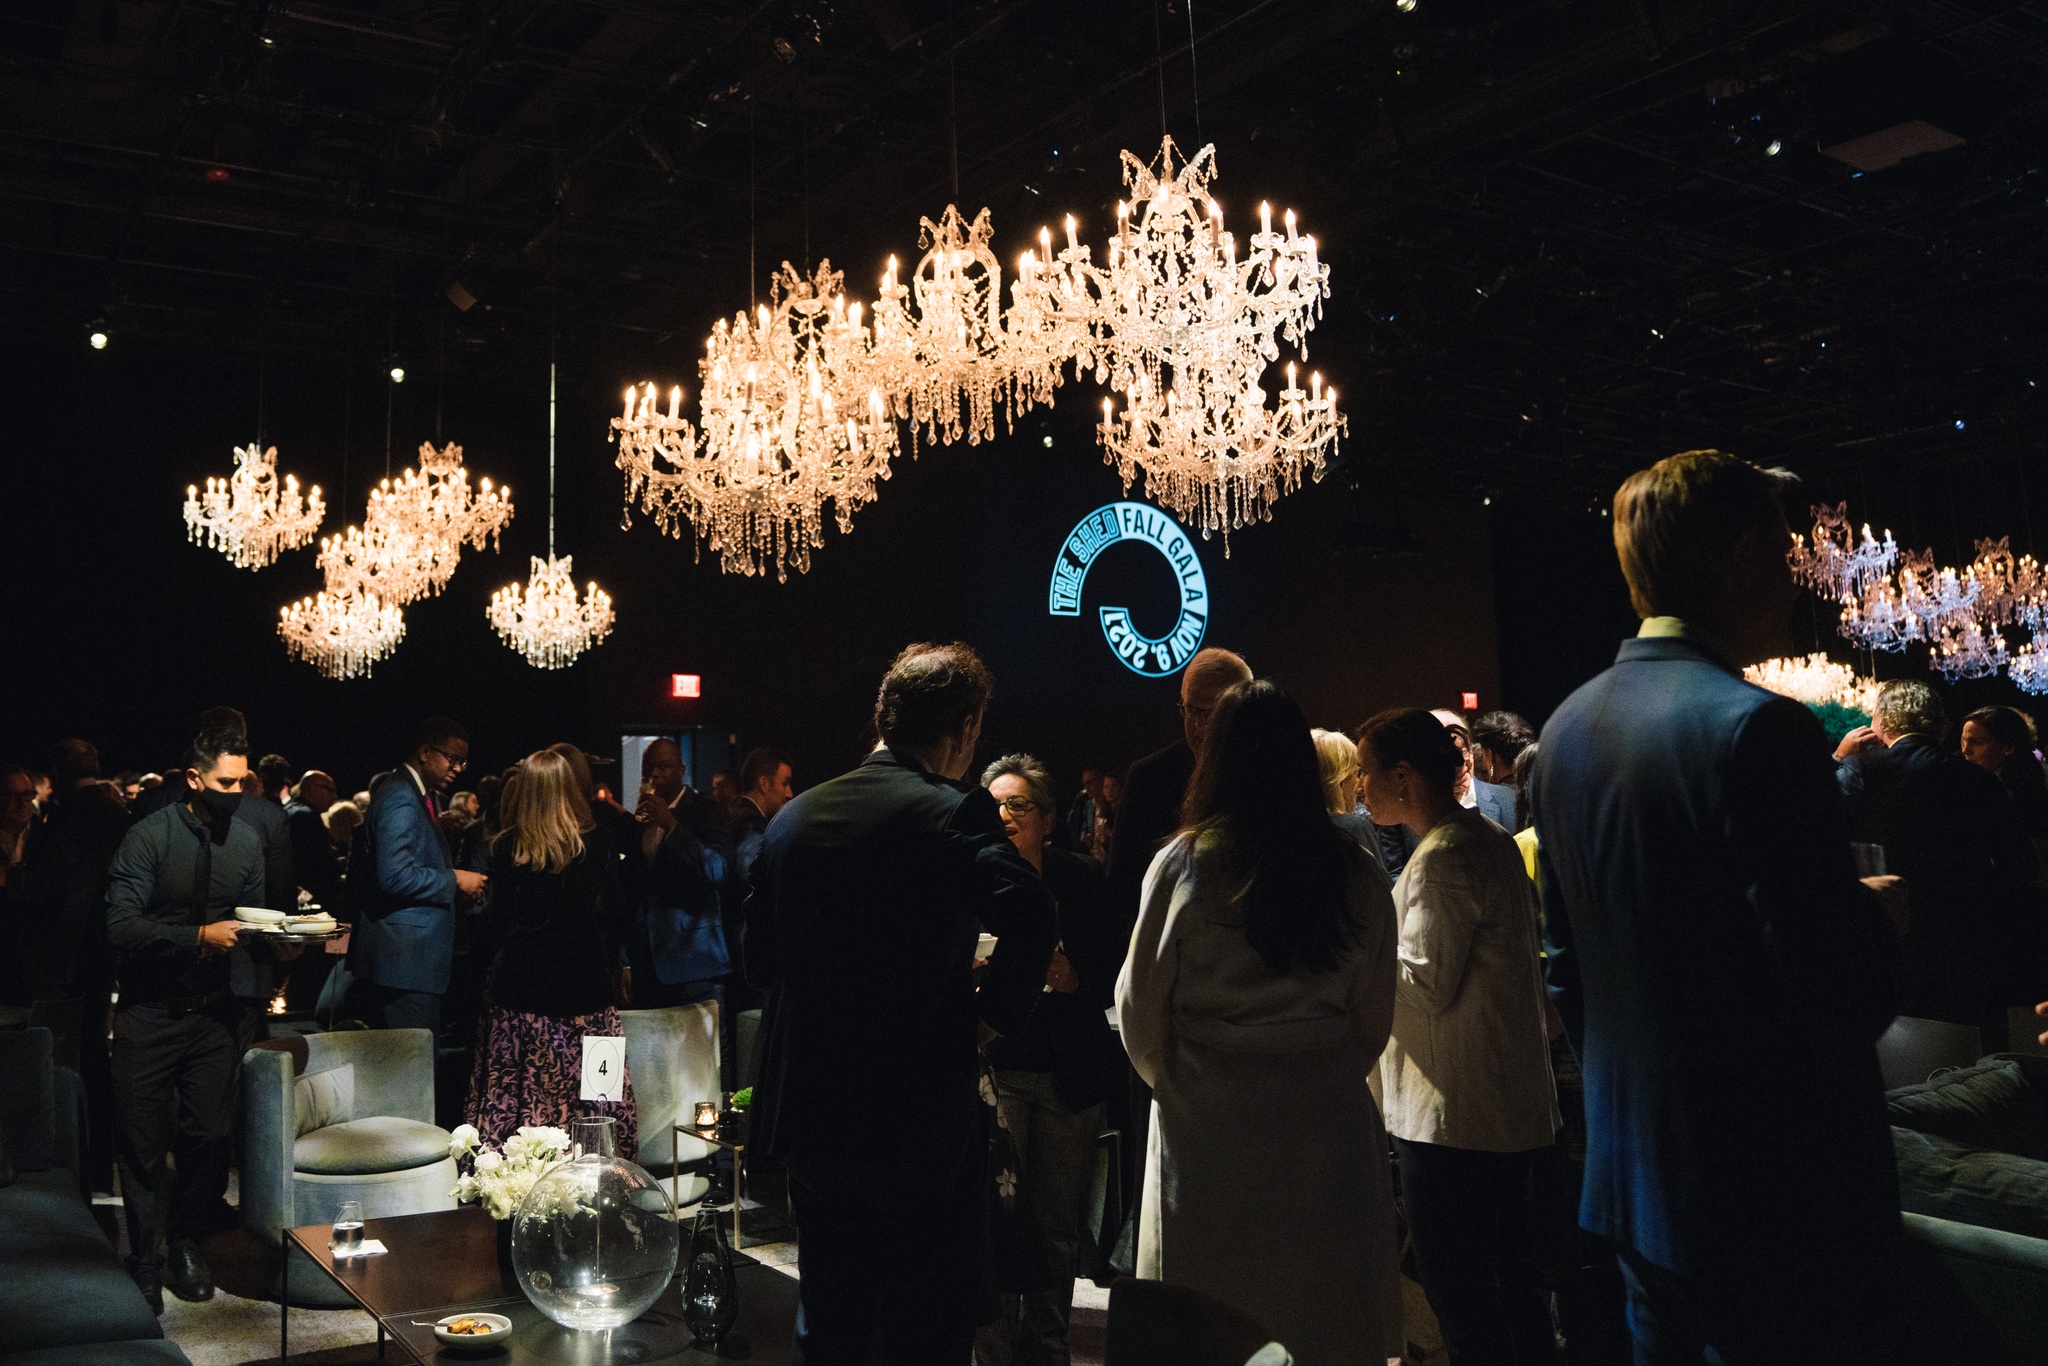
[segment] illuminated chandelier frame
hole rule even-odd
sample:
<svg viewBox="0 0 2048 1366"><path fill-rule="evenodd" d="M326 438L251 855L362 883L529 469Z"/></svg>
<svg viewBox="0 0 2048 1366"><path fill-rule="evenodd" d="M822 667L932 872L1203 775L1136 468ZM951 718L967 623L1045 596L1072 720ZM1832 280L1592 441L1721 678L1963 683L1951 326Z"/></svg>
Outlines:
<svg viewBox="0 0 2048 1366"><path fill-rule="evenodd" d="M326 513L321 488L314 484L302 498L296 476L287 474L280 483L276 468L277 447L254 444L234 448L235 470L228 478L208 477L203 495L197 485L190 485L182 512L191 542L222 552L235 567L254 569L272 564L282 552L309 544Z"/></svg>
<svg viewBox="0 0 2048 1366"><path fill-rule="evenodd" d="M549 361L549 439L548 556L532 557L529 581L505 585L495 592L487 609L487 619L506 644L519 652L534 668L565 669L610 634L615 621L611 598L592 580L586 597L579 598L570 555L557 557L555 545L557 374L554 360Z"/></svg>

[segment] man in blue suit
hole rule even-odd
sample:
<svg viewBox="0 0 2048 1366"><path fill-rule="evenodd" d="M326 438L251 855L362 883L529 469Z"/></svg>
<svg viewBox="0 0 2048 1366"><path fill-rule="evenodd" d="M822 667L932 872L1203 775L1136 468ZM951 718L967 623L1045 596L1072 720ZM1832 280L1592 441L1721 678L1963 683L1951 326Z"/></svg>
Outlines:
<svg viewBox="0 0 2048 1366"><path fill-rule="evenodd" d="M439 1036L442 997L449 983L455 940L455 916L459 904L479 898L486 884L486 875L454 868L451 850L439 822L439 795L468 763L469 737L457 722L436 716L420 725L408 760L375 784L366 818L351 851L348 898L354 923L348 965L363 992L366 1018L381 1028L424 1028Z"/></svg>
<svg viewBox="0 0 2048 1366"><path fill-rule="evenodd" d="M1778 498L1789 477L1716 452L1685 452L1629 477L1614 498L1614 539L1642 628L1611 668L1572 694L1544 728L1532 782L1553 993L1582 1064L1589 1138L1580 1222L1620 1252L1638 1364L1891 1362L1904 1352L1894 1266L1902 1248L1897 1182L1874 1044L1892 1017L1902 980L1896 935L1886 916L1897 879L1856 883L1828 741L1806 707L1743 682L1739 666L1780 653L1796 591L1785 564L1790 536Z"/></svg>

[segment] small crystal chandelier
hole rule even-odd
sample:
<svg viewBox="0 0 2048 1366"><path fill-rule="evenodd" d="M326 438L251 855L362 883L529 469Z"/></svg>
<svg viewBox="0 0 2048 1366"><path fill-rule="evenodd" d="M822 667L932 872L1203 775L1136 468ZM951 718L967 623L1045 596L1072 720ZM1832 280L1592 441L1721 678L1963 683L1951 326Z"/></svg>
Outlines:
<svg viewBox="0 0 2048 1366"><path fill-rule="evenodd" d="M911 420L914 442L920 432L933 444L976 443L993 438L995 404L1009 392L1012 366L1001 310L1002 267L988 245L994 232L986 207L969 224L951 203L937 221L921 218L919 244L927 250L914 268L908 288L897 281L897 260L891 256L874 310L873 348L878 388L899 401L898 415Z"/></svg>
<svg viewBox="0 0 2048 1366"><path fill-rule="evenodd" d="M1176 147L1165 138L1154 168L1124 152L1125 181L1132 198L1118 207L1118 228L1099 276L1091 318L1097 374L1127 400L1123 418L1108 408L1098 434L1127 489L1142 474L1149 496L1208 534L1228 531L1270 516L1273 501L1321 475L1347 424L1336 408L1336 393L1313 374L1308 391L1299 387L1293 368L1274 408L1261 382L1285 343L1303 349L1329 291L1329 270L1318 260L1314 236L1300 234L1291 210L1284 215L1285 235L1274 232L1268 205L1243 261L1208 186L1215 173L1212 145L1175 167Z"/></svg>
<svg viewBox="0 0 2048 1366"><path fill-rule="evenodd" d="M1837 704L1870 714L1873 710L1879 685L1874 678L1859 676L1851 666L1830 661L1825 654L1816 652L1802 657L1770 659L1744 669L1744 679L1758 686L1809 705Z"/></svg>
<svg viewBox="0 0 2048 1366"><path fill-rule="evenodd" d="M189 486L183 513L190 540L220 551L238 568L261 568L274 562L282 551L310 543L326 511L321 491L316 484L302 500L296 476L286 475L280 488L276 467L276 447L235 447L236 470L226 480L209 475L203 495L197 486Z"/></svg>
<svg viewBox="0 0 2048 1366"><path fill-rule="evenodd" d="M532 557L530 580L524 585L512 583L494 593L486 614L501 638L536 668L557 669L572 665L582 652L604 640L615 623L611 599L593 580L588 586L588 598L579 600L570 556L556 557L554 539L555 517L556 366L550 360L548 557Z"/></svg>
<svg viewBox="0 0 2048 1366"><path fill-rule="evenodd" d="M840 274L824 262L807 278L786 262L771 284L771 305L715 324L701 364L700 433L680 416L681 388L672 388L667 416L660 414L653 384L627 389L624 414L612 422L629 494L672 535L686 519L700 540L718 553L725 572L761 574L772 560L779 580L809 568L810 550L822 544L824 505L830 501L840 532L850 532L852 513L873 499L900 445L889 398L880 385L872 336L858 303L848 305Z"/></svg>
<svg viewBox="0 0 2048 1366"><path fill-rule="evenodd" d="M1815 520L1810 545L1807 539L1795 533L1788 557L1796 581L1828 600L1845 604L1860 598L1871 586L1889 575L1898 560L1898 548L1889 529L1881 543L1874 539L1868 523L1862 528L1861 543L1855 541L1846 513L1846 502L1831 509L1820 505L1813 509Z"/></svg>
<svg viewBox="0 0 2048 1366"><path fill-rule="evenodd" d="M459 445L451 443L438 452L431 443L422 443L418 468L406 468L395 483L387 477L369 494L369 507L361 528L350 526L337 536L324 538L317 561L326 576L330 592L355 586L390 603L403 604L443 590L453 573L465 543L480 550L488 540L494 548L512 513L509 487L494 487L487 476L473 494Z"/></svg>
<svg viewBox="0 0 2048 1366"><path fill-rule="evenodd" d="M374 665L393 652L406 633L402 610L359 588L337 593L328 589L282 609L279 632L292 656L306 660L331 679L346 679L368 674Z"/></svg>
<svg viewBox="0 0 2048 1366"><path fill-rule="evenodd" d="M2009 665L2009 675L2014 684L2030 695L2048 694L2048 637L2039 631L2014 654Z"/></svg>

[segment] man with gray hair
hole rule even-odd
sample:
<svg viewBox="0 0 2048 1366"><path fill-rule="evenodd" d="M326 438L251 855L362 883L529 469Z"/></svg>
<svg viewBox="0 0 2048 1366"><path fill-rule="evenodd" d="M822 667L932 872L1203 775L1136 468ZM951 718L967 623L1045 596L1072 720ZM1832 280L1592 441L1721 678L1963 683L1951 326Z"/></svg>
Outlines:
<svg viewBox="0 0 2048 1366"><path fill-rule="evenodd" d="M1943 743L1949 719L1940 696L1923 680L1894 680L1879 690L1871 726L1850 731L1836 751L1851 839L1883 847L1886 873L1903 876L1913 904L1904 947L1908 990L1902 1014L1979 1026L1988 1052L2004 1045L2004 1001L1998 989L2007 920L2034 874L2035 860L2016 809L1999 780Z"/></svg>

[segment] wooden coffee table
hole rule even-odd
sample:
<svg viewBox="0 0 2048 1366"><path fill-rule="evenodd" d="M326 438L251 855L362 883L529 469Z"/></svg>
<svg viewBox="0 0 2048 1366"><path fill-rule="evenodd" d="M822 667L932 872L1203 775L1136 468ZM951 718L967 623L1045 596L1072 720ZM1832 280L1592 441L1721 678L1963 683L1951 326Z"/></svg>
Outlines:
<svg viewBox="0 0 2048 1366"><path fill-rule="evenodd" d="M380 1359L388 1335L412 1362L473 1362L483 1366L525 1366L529 1363L671 1363L707 1366L722 1360L744 1359L756 1366L787 1366L798 1302L796 1280L762 1264L737 1268L741 1317L720 1353L696 1347L682 1317L679 1282L673 1279L652 1308L637 1321L607 1332L583 1332L562 1328L533 1307L498 1260L496 1224L478 1207L366 1221L364 1237L384 1242L386 1254L337 1261L330 1256L331 1225L323 1224L288 1229L284 1236L284 1256L307 1255L378 1322ZM495 1349L465 1350L441 1347L429 1325L451 1313L485 1310L511 1318L514 1327L509 1339ZM288 1307L280 1305L280 1358L288 1361ZM687 1251L688 1227L678 1229Z"/></svg>

